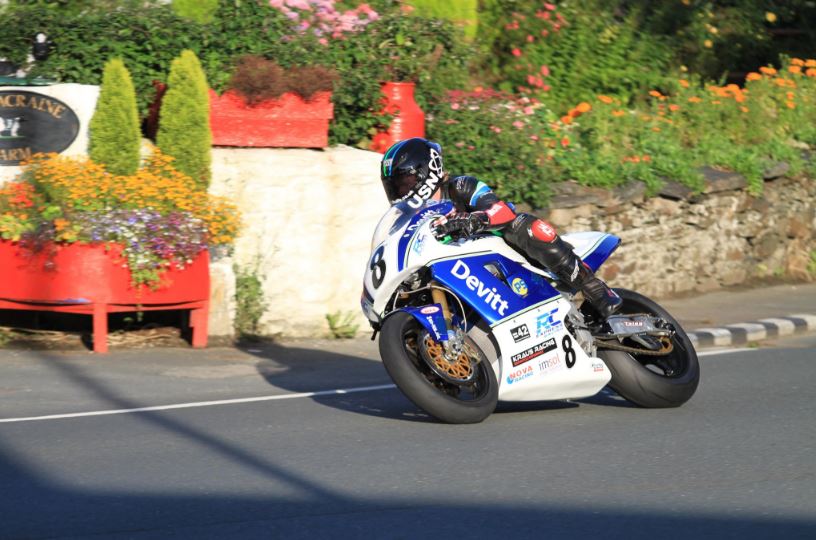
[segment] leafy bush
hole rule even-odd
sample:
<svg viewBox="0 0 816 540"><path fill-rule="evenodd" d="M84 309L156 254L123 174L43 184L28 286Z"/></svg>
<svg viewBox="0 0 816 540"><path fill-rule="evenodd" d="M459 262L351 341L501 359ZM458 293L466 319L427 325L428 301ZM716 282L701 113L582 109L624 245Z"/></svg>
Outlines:
<svg viewBox="0 0 816 540"><path fill-rule="evenodd" d="M608 3L597 0L562 5L531 3L518 0L494 0L490 3L497 12L493 17L494 23L502 26L503 31L495 36L488 59L490 68L501 89L534 93L554 107L562 107L568 103L588 99L598 94L612 94L628 99L650 88L658 87L665 78L664 73L669 64L671 52L659 37L639 32L643 15L635 8L618 15L608 7Z"/></svg>
<svg viewBox="0 0 816 540"><path fill-rule="evenodd" d="M129 74L121 59L112 59L106 64L102 85L94 114L90 123L90 131L89 152L91 159L103 165L112 173L122 175L135 173L139 165L141 137L134 88Z"/></svg>
<svg viewBox="0 0 816 540"><path fill-rule="evenodd" d="M174 11L179 15L199 23L208 23L212 21L218 6L218 0L172 0L172 6Z"/></svg>
<svg viewBox="0 0 816 540"><path fill-rule="evenodd" d="M208 86L197 57L192 51L186 50L172 64L168 81L168 88L163 99L157 140L157 144L162 151L176 159L175 166L181 171L193 178L205 190L209 184L210 174L212 137L209 122L209 101Z"/></svg>
<svg viewBox="0 0 816 540"><path fill-rule="evenodd" d="M516 203L527 203L534 207L544 207L549 196L549 182L562 176L554 157L559 150L569 146L570 142L551 127L553 116L542 104L527 97L518 98L506 93L479 89L472 92L455 91L450 93L441 108L428 121L428 135L443 144L446 167L453 174L467 174L481 177L504 197Z"/></svg>
<svg viewBox="0 0 816 540"><path fill-rule="evenodd" d="M478 2L475 0L449 0L445 2L440 2L437 0L409 0L409 5L414 7L416 11L414 13L425 18L436 18L448 20L457 25L463 27L465 36L470 40L476 37L478 21L478 12L477 14Z"/></svg>
<svg viewBox="0 0 816 540"><path fill-rule="evenodd" d="M86 159L75 159L54 154L34 156L18 179L0 188L0 237L33 248L58 242L117 243L122 245L122 254L128 265L134 285L158 285L165 269L171 266L184 267L202 250L212 246L230 244L237 232L239 220L236 208L224 199L210 195L197 188L194 180L174 169L171 159L156 150L141 168L132 175L115 175L105 170L104 166Z"/></svg>

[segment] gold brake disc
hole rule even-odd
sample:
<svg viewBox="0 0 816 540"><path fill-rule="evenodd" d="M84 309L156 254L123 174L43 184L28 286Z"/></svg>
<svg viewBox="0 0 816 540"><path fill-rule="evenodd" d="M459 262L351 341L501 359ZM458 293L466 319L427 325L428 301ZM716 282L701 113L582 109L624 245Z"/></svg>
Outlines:
<svg viewBox="0 0 816 540"><path fill-rule="evenodd" d="M444 348L441 343L435 341L427 334L422 342L421 351L421 355L435 373L444 379L455 384L460 384L469 382L475 377L474 362L467 353L468 349L467 343L459 353L456 358L451 361L446 357Z"/></svg>

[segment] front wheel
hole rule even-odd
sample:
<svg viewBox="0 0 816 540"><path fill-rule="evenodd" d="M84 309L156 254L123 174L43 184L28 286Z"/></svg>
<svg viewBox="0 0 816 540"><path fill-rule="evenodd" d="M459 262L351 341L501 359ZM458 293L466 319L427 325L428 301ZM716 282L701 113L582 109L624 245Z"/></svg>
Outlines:
<svg viewBox="0 0 816 540"><path fill-rule="evenodd" d="M663 308L655 302L640 294L626 289L615 289L623 301L619 314L648 313L664 320L674 326L675 333L672 339L673 350L668 354L660 356L642 355L613 350L599 350L598 354L608 366L612 376L609 386L624 398L640 406L650 408L661 408L678 407L690 399L696 391L699 382L700 372L698 358L691 342L677 321Z"/></svg>
<svg viewBox="0 0 816 540"><path fill-rule="evenodd" d="M379 343L380 354L385 368L400 390L416 405L440 421L456 424L479 423L494 411L498 400L498 384L489 361L470 338L466 338L462 352L452 363L447 360L440 345L432 340L425 329L408 313L398 312L387 318L382 326Z"/></svg>

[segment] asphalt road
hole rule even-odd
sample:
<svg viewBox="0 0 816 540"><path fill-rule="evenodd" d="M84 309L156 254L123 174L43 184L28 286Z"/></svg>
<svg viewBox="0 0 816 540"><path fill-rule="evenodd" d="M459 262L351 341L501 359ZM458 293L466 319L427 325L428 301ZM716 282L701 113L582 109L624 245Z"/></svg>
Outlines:
<svg viewBox="0 0 816 540"><path fill-rule="evenodd" d="M701 357L703 377L697 395L681 409L641 410L608 393L583 401L500 406L499 411L479 426L449 426L432 422L392 388L366 391L94 416L66 417L0 423L0 538L504 538L816 538L816 337L776 342L776 346ZM223 350L197 356L193 367L189 351L124 352L105 357L44 353L3 353L0 387L0 417L7 419L296 393L390 384L372 346L362 342L342 351L319 353L308 347L263 347L249 355Z"/></svg>

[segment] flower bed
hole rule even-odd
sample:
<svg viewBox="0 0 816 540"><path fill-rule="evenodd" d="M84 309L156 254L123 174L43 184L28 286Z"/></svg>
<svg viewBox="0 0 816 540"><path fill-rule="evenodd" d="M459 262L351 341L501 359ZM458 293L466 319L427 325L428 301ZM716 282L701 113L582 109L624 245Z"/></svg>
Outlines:
<svg viewBox="0 0 816 540"><path fill-rule="evenodd" d="M237 233L238 217L234 206L195 187L193 180L175 170L170 159L155 151L136 174L124 176L111 175L101 166L87 160L48 155L35 156L18 179L0 188L0 265L5 271L0 285L0 308L40 310L89 314L93 316L94 352L107 352L107 314L111 312L168 309L190 309L194 347L206 346L209 293L209 247L229 244Z"/></svg>

